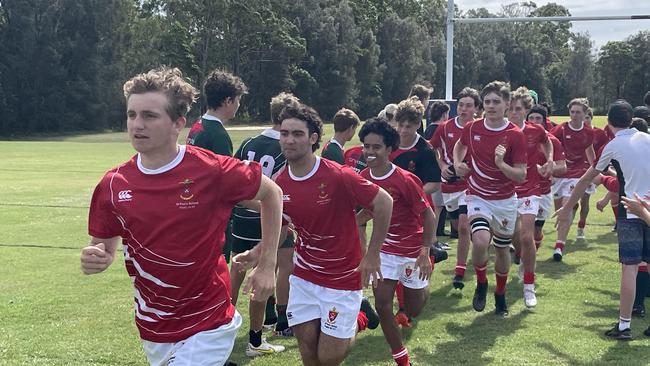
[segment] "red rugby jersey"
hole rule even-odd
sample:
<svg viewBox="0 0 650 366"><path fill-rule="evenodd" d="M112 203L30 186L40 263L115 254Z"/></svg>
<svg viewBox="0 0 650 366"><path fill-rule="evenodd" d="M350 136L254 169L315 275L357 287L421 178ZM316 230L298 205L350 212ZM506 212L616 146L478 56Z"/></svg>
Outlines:
<svg viewBox="0 0 650 366"><path fill-rule="evenodd" d="M227 267L222 255L225 229L232 209L237 202L254 198L260 186L262 172L259 164L244 162L192 146L182 146L174 162L154 171L143 168L137 155L127 162L107 172L95 189L91 202L89 218L89 235L99 238L122 237L126 268L133 281L135 301L135 321L142 339L154 342L178 342L202 331L214 329L231 321L235 309L230 302L230 281Z"/></svg>

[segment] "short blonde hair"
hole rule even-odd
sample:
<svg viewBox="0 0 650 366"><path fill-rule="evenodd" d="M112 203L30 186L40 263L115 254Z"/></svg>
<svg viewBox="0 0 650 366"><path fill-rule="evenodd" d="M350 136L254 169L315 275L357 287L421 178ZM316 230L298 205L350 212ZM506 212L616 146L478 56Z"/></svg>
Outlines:
<svg viewBox="0 0 650 366"><path fill-rule="evenodd" d="M270 102L270 106L271 120L274 125L281 124L282 121L279 117L283 109L287 106L293 104L297 104L301 101L296 96L291 93L285 92L281 92L281 93L272 98Z"/></svg>
<svg viewBox="0 0 650 366"><path fill-rule="evenodd" d="M400 123L405 121L411 123L417 123L421 125L425 110L424 106L416 95L409 98L400 102L398 106L397 110L395 114L395 120Z"/></svg>
<svg viewBox="0 0 650 366"><path fill-rule="evenodd" d="M168 114L174 121L181 117L185 117L196 100L199 94L197 89L192 86L183 76L181 71L177 68L171 68L163 66L135 76L126 82L123 87L124 96L128 100L131 95L136 94L142 94L150 92L161 92L167 97L168 103L166 110Z"/></svg>
<svg viewBox="0 0 650 366"><path fill-rule="evenodd" d="M575 98L571 100L567 106L567 109L571 109L572 106L577 105L581 106L582 107L584 112L585 112L586 114L589 109L590 108L588 99L583 97L579 97L581 98Z"/></svg>
<svg viewBox="0 0 650 366"><path fill-rule="evenodd" d="M531 95L529 94L529 90L526 86L521 86L511 93L511 99L512 103L513 103L518 100L522 102L523 107L527 110L531 110L533 103L533 99Z"/></svg>

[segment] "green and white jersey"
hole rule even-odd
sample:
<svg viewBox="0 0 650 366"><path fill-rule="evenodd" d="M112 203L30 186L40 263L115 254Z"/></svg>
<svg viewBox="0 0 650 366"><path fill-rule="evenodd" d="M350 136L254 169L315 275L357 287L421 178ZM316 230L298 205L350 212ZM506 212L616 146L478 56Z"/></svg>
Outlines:
<svg viewBox="0 0 650 366"><path fill-rule="evenodd" d="M345 164L343 147L338 141L333 138L328 142L327 142L323 148L321 153L321 157L334 161L342 165Z"/></svg>
<svg viewBox="0 0 650 366"><path fill-rule="evenodd" d="M257 161L262 167L262 173L268 177L272 177L276 173L286 164L286 160L281 151L279 141L280 135L279 131L268 128L258 135L254 137L244 140L242 144L235 154L235 158L242 160ZM258 212L242 207L236 206L234 211L232 235L243 240L259 241L261 238L261 231L260 216Z"/></svg>
<svg viewBox="0 0 650 366"><path fill-rule="evenodd" d="M195 124L190 131L187 142L192 145L207 149L219 155L232 156L233 151L233 147L231 139L222 122L217 117L206 114L202 116L200 125Z"/></svg>

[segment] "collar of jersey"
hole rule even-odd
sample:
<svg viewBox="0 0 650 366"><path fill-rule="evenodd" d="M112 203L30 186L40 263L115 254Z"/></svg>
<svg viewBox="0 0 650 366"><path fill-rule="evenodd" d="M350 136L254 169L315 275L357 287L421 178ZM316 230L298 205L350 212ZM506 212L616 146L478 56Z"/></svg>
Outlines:
<svg viewBox="0 0 650 366"><path fill-rule="evenodd" d="M288 167L288 173L291 179L295 181L304 181L312 177L317 171L319 167L321 161L320 157L316 156L316 161L312 169L309 173L302 177L298 177L296 176L292 173L290 165Z"/></svg>
<svg viewBox="0 0 650 366"><path fill-rule="evenodd" d="M202 119L213 121L214 121L218 122L223 125L223 122L218 118L214 116L210 115L206 113L202 117Z"/></svg>
<svg viewBox="0 0 650 366"><path fill-rule="evenodd" d="M179 145L179 150L176 156L172 161L161 167L156 169L149 169L144 167L141 162L141 156L138 152L137 159L137 166L140 171L144 174L148 175L152 175L164 173L171 170L180 164L184 156L186 149L186 145Z"/></svg>
<svg viewBox="0 0 650 366"><path fill-rule="evenodd" d="M332 139L331 137L330 142L334 143L340 147L342 150L343 148L342 144L338 142L338 141L333 138Z"/></svg>
<svg viewBox="0 0 650 366"><path fill-rule="evenodd" d="M382 180L386 179L391 176L396 169L396 167L395 165L391 163L391 168L388 173L380 177L377 177L373 175L372 170L369 171L371 177L376 180Z"/></svg>
<svg viewBox="0 0 650 366"><path fill-rule="evenodd" d="M510 122L505 117L504 120L506 123L501 127L497 128L493 128L488 126L485 119L483 119L483 122L484 126L487 130L497 132L505 130L508 126Z"/></svg>
<svg viewBox="0 0 650 366"><path fill-rule="evenodd" d="M582 130L583 129L585 124L584 125L584 121L583 121L580 128L579 129L575 129L571 126L570 122L567 122L567 124L568 128L572 130L573 131L577 132Z"/></svg>
<svg viewBox="0 0 650 366"><path fill-rule="evenodd" d="M628 128L630 129L625 129L618 131L615 135L615 137L628 135L632 135L639 131L635 128Z"/></svg>
<svg viewBox="0 0 650 366"><path fill-rule="evenodd" d="M275 130L271 128L266 128L261 134L261 135L274 139L279 140L280 136L280 132Z"/></svg>

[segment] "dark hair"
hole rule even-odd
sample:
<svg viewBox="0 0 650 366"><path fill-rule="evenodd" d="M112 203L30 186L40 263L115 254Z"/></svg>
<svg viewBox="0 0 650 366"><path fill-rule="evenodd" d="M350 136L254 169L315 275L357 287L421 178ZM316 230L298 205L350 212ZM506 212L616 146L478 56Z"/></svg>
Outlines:
<svg viewBox="0 0 650 366"><path fill-rule="evenodd" d="M618 128L629 128L632 121L633 115L633 108L627 101L620 99L610 104L607 115L608 119L608 123L613 127Z"/></svg>
<svg viewBox="0 0 650 366"><path fill-rule="evenodd" d="M645 106L638 106L634 108L633 117L643 118L646 122L650 123L650 108L649 108Z"/></svg>
<svg viewBox="0 0 650 366"><path fill-rule="evenodd" d="M222 106L226 99L230 98L233 99L241 95L248 93L248 89L244 83L240 78L222 70L213 70L208 76L204 84L204 93L206 102L209 109L216 109Z"/></svg>
<svg viewBox="0 0 650 366"><path fill-rule="evenodd" d="M433 101L429 109L430 120L433 122L440 120L442 116L450 110L450 106L446 103L441 101Z"/></svg>
<svg viewBox="0 0 650 366"><path fill-rule="evenodd" d="M630 128L635 128L639 131L646 133L648 133L648 124L646 120L642 118L636 117L634 117L630 126Z"/></svg>
<svg viewBox="0 0 650 366"><path fill-rule="evenodd" d="M648 91L645 95L643 100L645 105L648 106L650 106L650 91Z"/></svg>
<svg viewBox="0 0 650 366"><path fill-rule="evenodd" d="M304 121L308 129L309 135L316 133L318 136L316 143L312 145L312 151L315 151L319 148L323 132L323 126L321 118L314 109L302 103L292 104L286 106L282 111L279 118L282 121L293 118Z"/></svg>
<svg viewBox="0 0 650 366"><path fill-rule="evenodd" d="M501 97L504 101L509 102L511 97L511 93L510 86L508 83L501 81L492 81L485 86L482 90L480 95L482 100L487 95L491 93L495 93Z"/></svg>
<svg viewBox="0 0 650 366"><path fill-rule="evenodd" d="M546 125L547 113L547 109L542 105L537 104L533 106L532 107L526 117L528 120L528 116L533 113L535 113L539 114L543 116L544 122Z"/></svg>
<svg viewBox="0 0 650 366"><path fill-rule="evenodd" d="M270 111L272 123L275 125L281 124L282 120L279 118L280 114L285 107L290 104L295 104L299 103L299 99L292 94L285 92L281 92L281 93L272 98L270 102Z"/></svg>
<svg viewBox="0 0 650 366"><path fill-rule="evenodd" d="M389 125L386 119L379 117L372 117L366 121L360 130L358 134L360 140L363 144L365 138L368 134L373 133L379 135L383 137L383 141L386 146L392 148L393 151L399 148L400 137L396 129Z"/></svg>
<svg viewBox="0 0 650 366"><path fill-rule="evenodd" d="M424 99L429 97L433 90L433 88L431 88L425 85L419 84L415 84L412 88L409 94L409 98L410 97L416 96L421 102Z"/></svg>
<svg viewBox="0 0 650 366"><path fill-rule="evenodd" d="M463 98L468 97L473 99L474 101L474 106L478 108L481 103L481 99L477 90L469 87L464 87L458 94L456 98L457 102L458 102Z"/></svg>
<svg viewBox="0 0 650 366"><path fill-rule="evenodd" d="M335 132L342 132L353 126L356 128L360 123L360 119L354 111L345 108L341 108L335 115L333 119L334 128Z"/></svg>

